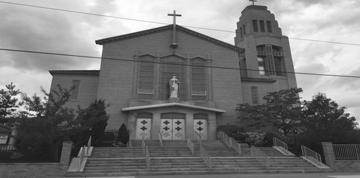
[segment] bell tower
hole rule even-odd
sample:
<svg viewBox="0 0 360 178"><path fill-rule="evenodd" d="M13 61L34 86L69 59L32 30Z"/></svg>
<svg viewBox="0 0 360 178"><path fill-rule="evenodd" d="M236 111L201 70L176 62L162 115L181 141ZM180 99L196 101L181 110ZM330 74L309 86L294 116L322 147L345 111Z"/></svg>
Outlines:
<svg viewBox="0 0 360 178"><path fill-rule="evenodd" d="M237 25L235 40L235 45L246 50L240 59L239 64L241 69L240 73L244 86L253 89L250 91L255 91L254 88L259 88L259 99L268 92L297 87L289 41L287 36L284 36L274 14L269 11L266 6L254 5L248 5L242 12Z"/></svg>

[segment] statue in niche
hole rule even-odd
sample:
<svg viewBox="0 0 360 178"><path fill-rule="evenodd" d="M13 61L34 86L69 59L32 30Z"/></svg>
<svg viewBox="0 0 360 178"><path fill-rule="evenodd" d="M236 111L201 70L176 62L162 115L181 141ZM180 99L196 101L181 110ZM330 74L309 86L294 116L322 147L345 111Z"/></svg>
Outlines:
<svg viewBox="0 0 360 178"><path fill-rule="evenodd" d="M177 79L175 75L173 75L171 79L169 81L170 93L170 97L168 98L173 99L178 99L179 83L180 83L178 79Z"/></svg>

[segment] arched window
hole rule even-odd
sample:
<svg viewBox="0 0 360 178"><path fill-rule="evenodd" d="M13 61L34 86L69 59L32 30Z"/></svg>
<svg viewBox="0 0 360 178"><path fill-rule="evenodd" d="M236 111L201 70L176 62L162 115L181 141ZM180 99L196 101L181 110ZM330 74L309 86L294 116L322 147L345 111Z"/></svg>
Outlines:
<svg viewBox="0 0 360 178"><path fill-rule="evenodd" d="M154 59L152 56L146 55L147 56L143 56L139 57L138 68L138 83L137 92L139 96L139 98L152 98L154 94L154 85L155 73L154 75L155 69Z"/></svg>
<svg viewBox="0 0 360 178"><path fill-rule="evenodd" d="M191 60L191 95L193 100L205 100L207 97L207 87L208 81L207 76L208 74L205 60L200 58L196 58Z"/></svg>

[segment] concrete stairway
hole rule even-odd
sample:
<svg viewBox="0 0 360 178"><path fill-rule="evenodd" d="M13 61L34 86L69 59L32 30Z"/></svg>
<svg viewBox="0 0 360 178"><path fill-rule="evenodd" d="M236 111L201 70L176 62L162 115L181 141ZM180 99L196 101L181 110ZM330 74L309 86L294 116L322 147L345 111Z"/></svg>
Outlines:
<svg viewBox="0 0 360 178"><path fill-rule="evenodd" d="M233 150L228 148L219 141L202 141L203 146L210 157L210 164L199 157L199 143L195 143L195 154L193 155L187 147L185 141L164 141L162 148L158 141L147 141L147 145L150 153L150 167L146 166L145 156L141 147L141 142L134 142L132 148L120 147L96 147L93 152L92 156L88 159L85 167L84 172L70 173L65 174L69 177L74 176L117 176L140 175L184 174L232 173L270 173L309 172L323 172L323 170L319 169L298 157L292 156L284 156L276 150L270 147L247 149L243 149L244 154L240 155Z"/></svg>
<svg viewBox="0 0 360 178"><path fill-rule="evenodd" d="M209 156L216 157L218 156L223 157L228 157L239 156L239 154L233 150L226 147L224 144L217 140L213 141L202 141L201 143L209 155ZM197 141L195 144L195 156L199 156L200 155L199 150L200 145Z"/></svg>
<svg viewBox="0 0 360 178"><path fill-rule="evenodd" d="M145 155L141 147L130 148L128 147L95 147L93 151L92 156L94 158L124 158L139 157L143 158Z"/></svg>

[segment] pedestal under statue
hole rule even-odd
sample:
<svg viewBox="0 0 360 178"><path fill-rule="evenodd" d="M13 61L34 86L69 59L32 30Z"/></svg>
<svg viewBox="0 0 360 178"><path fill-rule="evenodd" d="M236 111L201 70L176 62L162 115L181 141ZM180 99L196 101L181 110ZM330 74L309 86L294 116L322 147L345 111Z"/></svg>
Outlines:
<svg viewBox="0 0 360 178"><path fill-rule="evenodd" d="M179 94L178 96L179 92L178 93L179 89L179 81L174 74L171 79L169 81L170 94L169 98L170 100L173 99L177 99L175 100L179 99Z"/></svg>

